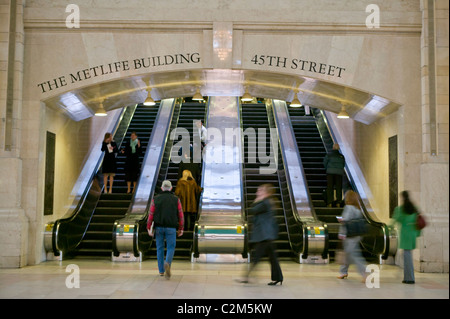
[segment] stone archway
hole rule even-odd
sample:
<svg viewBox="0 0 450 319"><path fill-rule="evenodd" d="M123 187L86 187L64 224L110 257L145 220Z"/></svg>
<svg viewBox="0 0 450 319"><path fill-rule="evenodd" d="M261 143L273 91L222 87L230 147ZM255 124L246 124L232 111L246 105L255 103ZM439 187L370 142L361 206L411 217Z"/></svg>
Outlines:
<svg viewBox="0 0 450 319"><path fill-rule="evenodd" d="M306 105L338 113L344 104L351 118L365 124L370 124L396 111L400 105L383 97L346 86L314 78L304 76L300 77L281 73L263 71L216 69L175 71L147 74L122 78L116 80L101 82L64 93L44 100L48 107L64 111L68 116L77 121L87 118L93 115L97 106L101 101L107 111L128 105L143 102L150 92L153 99L158 100L169 98L193 96L197 89L205 96L242 96L245 91L256 97L277 99L291 101L295 95ZM78 71L75 78L79 78L83 71ZM44 86L41 82L40 87L45 90ZM71 72L70 77L75 77Z"/></svg>

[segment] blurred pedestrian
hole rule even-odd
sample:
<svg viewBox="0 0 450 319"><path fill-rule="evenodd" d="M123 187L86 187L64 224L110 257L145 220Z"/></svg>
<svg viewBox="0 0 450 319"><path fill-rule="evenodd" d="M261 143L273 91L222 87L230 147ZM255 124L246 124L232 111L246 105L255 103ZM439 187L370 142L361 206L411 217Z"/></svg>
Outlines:
<svg viewBox="0 0 450 319"><path fill-rule="evenodd" d="M351 264L355 263L359 272L363 278L363 282L365 282L366 276L366 269L365 260L361 252L359 245L362 236L355 236L351 237L347 236L347 230L346 223L359 219L364 219L360 207L357 193L351 190L348 190L345 195L345 204L342 216L342 218L337 219L341 224L339 228L339 233L338 238L343 240L343 246L345 258L345 262L340 267L340 275L336 278L341 279L348 277L348 269Z"/></svg>
<svg viewBox="0 0 450 319"><path fill-rule="evenodd" d="M333 202L335 201L334 194L334 189L336 189L336 206L341 208L342 204L342 186L345 164L345 158L339 151L339 144L334 144L332 151L325 156L323 160L324 167L326 168L327 179L327 183L326 200L327 207L332 207Z"/></svg>
<svg viewBox="0 0 450 319"><path fill-rule="evenodd" d="M248 213L252 229L249 242L254 245L254 252L249 270L245 277L241 282L244 283L248 283L250 274L254 269L262 257L268 255L271 266L271 282L267 285L277 285L279 282L281 286L284 278L278 260L274 241L278 238L278 225L275 216L275 203L273 198L274 190L273 185L269 184L263 184L258 187L255 200L251 206Z"/></svg>
<svg viewBox="0 0 450 319"><path fill-rule="evenodd" d="M132 132L130 138L130 139L122 150L122 153L126 155L125 168L125 179L127 183L127 194L131 194L131 183L133 183L133 192L135 191L138 177L140 170L140 160L139 156L141 155L141 144L136 132Z"/></svg>
<svg viewBox="0 0 450 319"><path fill-rule="evenodd" d="M151 203L147 225L147 230L150 230L153 221L154 225L157 251L157 256L159 273L161 276L165 275L166 279L170 279L171 275L171 267L176 245L176 236L180 237L183 235L184 219L181 202L171 191L173 186L169 180L164 180L161 187L162 192L153 199ZM166 258L164 260L164 241L166 242L167 246ZM150 236L154 235L148 232Z"/></svg>
<svg viewBox="0 0 450 319"><path fill-rule="evenodd" d="M401 283L410 284L414 284L415 282L413 259L412 253L416 246L416 238L422 233L416 227L416 223L419 212L416 206L410 201L408 191L401 191L402 204L394 209L393 220L400 225L399 248L403 249L404 269L404 279Z"/></svg>
<svg viewBox="0 0 450 319"><path fill-rule="evenodd" d="M184 169L182 178L178 180L176 187L175 194L180 200L184 214L186 222L186 230L193 230L195 223L198 210L198 201L202 188L198 186L190 171Z"/></svg>
<svg viewBox="0 0 450 319"><path fill-rule="evenodd" d="M104 193L108 193L108 185L107 187L108 178L109 176L109 193L112 193L112 189L113 185L114 177L117 171L116 156L118 149L116 143L113 141L112 134L108 132L105 134L101 150L105 153L102 165L102 172L104 179Z"/></svg>

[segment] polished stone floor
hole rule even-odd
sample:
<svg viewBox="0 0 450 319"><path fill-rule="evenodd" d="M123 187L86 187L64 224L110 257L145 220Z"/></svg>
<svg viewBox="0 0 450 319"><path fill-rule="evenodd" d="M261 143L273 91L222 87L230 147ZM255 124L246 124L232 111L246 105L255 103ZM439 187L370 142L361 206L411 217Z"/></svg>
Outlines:
<svg viewBox="0 0 450 319"><path fill-rule="evenodd" d="M77 299L95 298L132 299L176 298L181 299L314 299L386 299L404 299L427 298L436 299L449 298L449 275L445 274L416 273L416 285L402 284L402 269L392 265L377 265L379 272L379 287L377 289L376 272L372 272L369 285L364 284L352 265L348 278L343 280L336 279L339 266L335 264L323 265L301 264L282 260L281 265L284 276L283 286L266 286L270 279L270 267L268 262L261 262L254 274L250 284L237 283L248 264L191 263L186 261L173 261L171 280L158 276L156 260L147 260L141 263L122 263L105 260L74 259L65 261L51 261L19 269L0 269L0 298Z"/></svg>

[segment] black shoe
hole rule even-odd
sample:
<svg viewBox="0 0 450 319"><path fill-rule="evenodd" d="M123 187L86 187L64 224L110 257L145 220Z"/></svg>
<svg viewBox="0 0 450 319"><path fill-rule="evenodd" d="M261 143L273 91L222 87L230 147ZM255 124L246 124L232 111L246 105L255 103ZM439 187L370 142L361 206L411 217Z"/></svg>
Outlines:
<svg viewBox="0 0 450 319"><path fill-rule="evenodd" d="M268 284L268 285L273 286L277 285L279 282L281 286L283 281L273 281L269 283Z"/></svg>
<svg viewBox="0 0 450 319"><path fill-rule="evenodd" d="M407 284L415 284L415 281L409 281L403 280L402 283Z"/></svg>

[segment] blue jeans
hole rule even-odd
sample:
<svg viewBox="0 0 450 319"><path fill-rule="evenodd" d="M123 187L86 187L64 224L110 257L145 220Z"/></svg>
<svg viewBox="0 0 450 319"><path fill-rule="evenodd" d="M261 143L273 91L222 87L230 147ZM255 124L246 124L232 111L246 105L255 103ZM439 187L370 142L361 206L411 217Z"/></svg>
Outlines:
<svg viewBox="0 0 450 319"><path fill-rule="evenodd" d="M172 262L175 250L176 242L176 236L177 232L175 228L160 227L156 227L155 233L157 253L158 266L160 274L165 272L164 267L164 262L166 262L170 265ZM166 259L164 261L164 240L166 241L167 247Z"/></svg>

